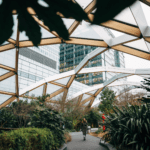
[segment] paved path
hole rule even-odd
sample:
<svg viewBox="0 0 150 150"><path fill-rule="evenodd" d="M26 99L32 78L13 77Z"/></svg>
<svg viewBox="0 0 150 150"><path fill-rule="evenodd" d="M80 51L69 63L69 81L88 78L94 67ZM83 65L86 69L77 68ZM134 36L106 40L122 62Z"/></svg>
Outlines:
<svg viewBox="0 0 150 150"><path fill-rule="evenodd" d="M99 138L88 135L86 137L86 141L83 141L83 137L82 132L73 132L71 133L72 139L72 141L67 143L67 150L105 150L107 149L99 145L100 140Z"/></svg>

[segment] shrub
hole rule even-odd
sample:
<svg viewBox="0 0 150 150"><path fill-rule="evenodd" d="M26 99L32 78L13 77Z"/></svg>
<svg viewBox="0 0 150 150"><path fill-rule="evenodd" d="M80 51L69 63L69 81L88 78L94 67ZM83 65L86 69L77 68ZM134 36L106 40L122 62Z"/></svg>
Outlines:
<svg viewBox="0 0 150 150"><path fill-rule="evenodd" d="M57 112L50 109L46 109L44 110L40 110L42 111L36 110L34 111L32 116L31 117L31 125L32 127L43 128L48 128L52 131L54 136L54 141L55 139L56 143L58 143L57 147L59 147L65 142L64 137L64 132L62 126L62 125L64 121L64 117L63 119L62 115Z"/></svg>
<svg viewBox="0 0 150 150"><path fill-rule="evenodd" d="M149 137L150 127L150 112L146 104L144 104L140 106L131 106L127 105L127 107L122 106L122 110L120 110L117 106L113 111L115 112L112 114L108 114L111 116L107 117L105 125L108 132L109 133L105 135L104 138L106 141L110 141L113 145L123 147L127 147L128 145L134 149L135 150L143 149L144 150L149 150L150 148L150 144L149 146L150 140L150 135Z"/></svg>
<svg viewBox="0 0 150 150"><path fill-rule="evenodd" d="M68 130L66 130L64 131L65 143L66 143L71 141L72 139L70 134Z"/></svg>
<svg viewBox="0 0 150 150"><path fill-rule="evenodd" d="M49 129L45 128L44 129L32 128L21 128L17 130L13 130L8 132L4 132L0 134L0 144L1 150L17 150L15 149L22 150L40 150L38 149L47 150L55 150L55 145L58 143L55 143L52 133Z"/></svg>
<svg viewBox="0 0 150 150"><path fill-rule="evenodd" d="M0 127L6 127L13 128L17 126L15 124L17 123L16 118L14 115L15 114L13 114L6 109L7 108L2 108L0 114Z"/></svg>

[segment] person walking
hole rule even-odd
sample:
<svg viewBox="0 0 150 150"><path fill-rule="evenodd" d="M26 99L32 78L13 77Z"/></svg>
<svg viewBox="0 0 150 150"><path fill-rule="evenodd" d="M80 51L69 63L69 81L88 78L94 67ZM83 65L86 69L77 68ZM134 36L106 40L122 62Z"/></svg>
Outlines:
<svg viewBox="0 0 150 150"><path fill-rule="evenodd" d="M84 117L81 125L81 129L83 133L83 140L86 140L86 136L87 128L88 126L87 127L88 123L87 125L87 121Z"/></svg>

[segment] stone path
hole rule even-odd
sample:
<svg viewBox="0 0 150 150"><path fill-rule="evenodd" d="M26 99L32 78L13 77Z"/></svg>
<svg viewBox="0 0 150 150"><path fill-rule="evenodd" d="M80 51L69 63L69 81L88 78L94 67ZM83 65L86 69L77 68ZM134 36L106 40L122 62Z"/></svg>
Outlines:
<svg viewBox="0 0 150 150"><path fill-rule="evenodd" d="M83 141L83 137L82 132L73 132L71 133L72 139L72 141L67 143L67 150L105 150L107 149L99 145L100 139L96 137L91 136L87 134L86 137L86 141Z"/></svg>

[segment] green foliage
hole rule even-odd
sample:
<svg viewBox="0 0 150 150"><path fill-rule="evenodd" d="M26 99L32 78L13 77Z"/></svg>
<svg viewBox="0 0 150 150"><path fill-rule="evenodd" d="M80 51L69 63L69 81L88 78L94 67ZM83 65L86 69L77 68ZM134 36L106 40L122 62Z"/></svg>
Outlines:
<svg viewBox="0 0 150 150"><path fill-rule="evenodd" d="M133 4L136 1L134 0L97 0L96 6L97 10L96 9L95 16L93 22L95 24L99 24L103 22L105 22L113 18L124 9L129 6Z"/></svg>
<svg viewBox="0 0 150 150"><path fill-rule="evenodd" d="M13 114L6 109L7 108L2 108L0 111L0 127L7 127L12 128L16 127L15 124L17 123L16 118L14 115L15 114Z"/></svg>
<svg viewBox="0 0 150 150"><path fill-rule="evenodd" d="M40 149L45 150L53 150L57 149L57 144L53 137L52 133L49 129L45 128L44 129L32 128L21 128L17 130L13 130L8 132L4 132L0 134L0 146L1 150L17 150L15 149L22 150L36 150Z"/></svg>
<svg viewBox="0 0 150 150"><path fill-rule="evenodd" d="M102 128L98 128L98 130L94 132L97 134L104 132L103 131L103 129Z"/></svg>
<svg viewBox="0 0 150 150"><path fill-rule="evenodd" d="M92 126L92 123L96 128L98 126L98 122L103 119L101 119L102 117L98 110L97 109L93 109L86 115L85 116L85 117L89 125Z"/></svg>
<svg viewBox="0 0 150 150"><path fill-rule="evenodd" d="M26 101L19 100L21 101L17 102L11 102L13 103L9 104L9 107L3 108L1 110L0 116L2 116L0 120L0 123L1 127L15 128L26 127L30 120L30 116L35 108L35 106L30 103L29 103Z"/></svg>
<svg viewBox="0 0 150 150"><path fill-rule="evenodd" d="M54 141L55 139L56 143L58 143L57 147L60 147L64 142L64 132L62 126L62 125L64 121L64 117L63 119L62 115L57 112L50 109L46 109L44 110L40 110L42 111L36 110L34 111L32 116L31 117L31 126L33 127L42 128L46 128L50 129L53 133L54 137Z"/></svg>
<svg viewBox="0 0 150 150"><path fill-rule="evenodd" d="M140 86L148 92L150 92L150 78L146 78L148 79L143 79L145 80L141 82L143 82L143 84L144 85ZM142 97L142 99L138 99L145 103L149 103L150 105L150 97ZM150 109L150 106L149 107Z"/></svg>
<svg viewBox="0 0 150 150"><path fill-rule="evenodd" d="M146 104L144 104L140 106L133 106L128 105L127 107L122 106L122 110L117 107L115 107L114 111L113 109L114 113L109 113L109 117L107 117L105 125L108 132L109 133L105 135L104 138L106 141L110 141L113 145L122 147L126 147L130 146L135 150L139 150L143 149L144 150L149 150L150 148L150 144L149 146L150 140L150 135L149 137L150 131L150 119L149 110Z"/></svg>
<svg viewBox="0 0 150 150"><path fill-rule="evenodd" d="M87 16L87 15L80 5L71 0L43 0L43 2L47 3L47 7L43 6L38 3L38 0L26 0L22 1L18 0L13 0L9 1L7 0L3 0L1 5L0 6L0 18L1 22L0 27L0 35L4 35L0 37L0 44L4 43L6 41L10 38L13 33L12 29L14 24L12 14L12 10L16 10L18 17L19 27L19 31L25 31L27 36L28 36L30 41L32 41L35 46L39 46L37 45L40 44L42 34L41 33L38 23L34 20L37 19L42 20L46 26L51 30L49 31L54 31L61 37L65 40L69 40L69 34L67 29L60 15L62 15L67 18L73 18L78 21L87 20L91 22ZM96 8L96 12L94 14L94 19L92 23L97 24L99 25L100 23L105 22L111 19L112 19L120 12L125 8L129 6L136 0L97 0L96 6L93 8ZM37 18L33 18L29 13L27 8L30 8L34 10L37 16ZM106 11L107 9L107 13L102 13Z"/></svg>
<svg viewBox="0 0 150 150"><path fill-rule="evenodd" d="M112 112L113 107L113 103L116 101L115 96L115 95L114 91L110 90L109 88L105 88L105 89L101 94L101 100L102 100L98 107L101 112L105 114L109 114L107 113Z"/></svg>

